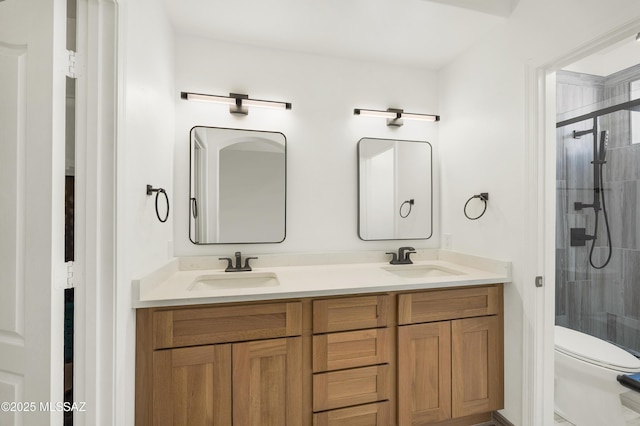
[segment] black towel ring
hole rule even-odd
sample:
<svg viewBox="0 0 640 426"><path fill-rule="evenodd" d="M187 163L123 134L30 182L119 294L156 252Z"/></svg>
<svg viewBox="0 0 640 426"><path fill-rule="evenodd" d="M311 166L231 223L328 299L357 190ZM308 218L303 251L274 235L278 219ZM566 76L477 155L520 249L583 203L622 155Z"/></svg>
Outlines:
<svg viewBox="0 0 640 426"><path fill-rule="evenodd" d="M487 207L487 202L489 198L489 194L487 193L480 193L482 194L475 195L469 198L466 202L463 210L465 217L466 217L470 220L476 220L480 218L485 214ZM470 217L466 212L469 202L475 198L479 198L479 199L484 202L484 208L482 212L476 217Z"/></svg>
<svg viewBox="0 0 640 426"><path fill-rule="evenodd" d="M156 191L155 206L156 214L159 221L163 223L167 221L169 216L170 206L168 196L164 188L153 188L152 185L146 185L146 195L152 195ZM166 204L166 214L164 220L160 215L158 205L158 201L160 192L164 195Z"/></svg>
<svg viewBox="0 0 640 426"><path fill-rule="evenodd" d="M399 210L399 214L401 218L406 218L410 215L412 208L412 207L414 204L414 199L410 199L403 202L400 206ZM409 206L409 208L406 214L404 216L402 212L403 210L403 208L407 203Z"/></svg>

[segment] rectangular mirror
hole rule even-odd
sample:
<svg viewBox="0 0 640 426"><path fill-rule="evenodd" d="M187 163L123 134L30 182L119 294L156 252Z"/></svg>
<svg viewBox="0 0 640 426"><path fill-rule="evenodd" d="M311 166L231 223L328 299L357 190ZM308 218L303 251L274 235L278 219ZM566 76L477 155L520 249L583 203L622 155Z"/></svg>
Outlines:
<svg viewBox="0 0 640 426"><path fill-rule="evenodd" d="M189 232L190 240L195 244L268 243L279 243L285 239L286 207L286 138L282 133L261 131L195 126L190 133L190 208Z"/></svg>
<svg viewBox="0 0 640 426"><path fill-rule="evenodd" d="M358 158L359 216L358 227L359 237L364 240L423 239L429 239L432 234L432 148L429 142L364 138L358 142Z"/></svg>

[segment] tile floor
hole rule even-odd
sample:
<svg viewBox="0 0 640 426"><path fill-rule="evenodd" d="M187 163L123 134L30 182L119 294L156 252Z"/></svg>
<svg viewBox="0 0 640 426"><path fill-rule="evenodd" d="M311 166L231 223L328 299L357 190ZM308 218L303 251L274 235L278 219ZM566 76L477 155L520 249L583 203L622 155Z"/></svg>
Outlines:
<svg viewBox="0 0 640 426"><path fill-rule="evenodd" d="M627 426L640 426L640 414L624 406L623 407L623 411ZM555 425L558 426L575 426L563 418L556 414L555 415Z"/></svg>

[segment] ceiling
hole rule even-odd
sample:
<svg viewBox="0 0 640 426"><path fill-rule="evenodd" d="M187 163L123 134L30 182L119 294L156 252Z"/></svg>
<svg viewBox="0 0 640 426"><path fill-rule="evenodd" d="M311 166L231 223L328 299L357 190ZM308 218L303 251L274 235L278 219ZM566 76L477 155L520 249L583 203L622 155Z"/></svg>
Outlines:
<svg viewBox="0 0 640 426"><path fill-rule="evenodd" d="M292 51L414 66L436 70L444 66L459 54L471 47L477 39L504 23L514 7L516 0L231 0L165 0L168 15L178 33L200 36L217 40Z"/></svg>

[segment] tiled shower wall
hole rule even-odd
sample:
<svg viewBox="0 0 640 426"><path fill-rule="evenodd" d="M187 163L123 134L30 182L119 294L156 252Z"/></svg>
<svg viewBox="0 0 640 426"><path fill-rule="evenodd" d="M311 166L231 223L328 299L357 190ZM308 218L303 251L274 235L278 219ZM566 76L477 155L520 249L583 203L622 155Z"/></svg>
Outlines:
<svg viewBox="0 0 640 426"><path fill-rule="evenodd" d="M586 227L587 234L592 235L595 221L593 208L575 212L574 202L593 203L593 140L590 134L574 140L572 130L592 129L592 120L557 129L556 296L556 323L611 341L640 353L640 144L632 144L630 136L630 112L620 111L600 118L599 129L610 131L604 177L605 199L610 225L613 251L610 263L603 269L594 269L589 264L590 241L583 247L570 247L570 227ZM630 98L630 82L640 79L640 64L626 70L604 77L562 71L557 73L557 113L562 114L597 102L601 107L619 103ZM603 264L608 254L606 229L603 212L600 212L598 237L593 258L595 266ZM563 119L571 116L563 114Z"/></svg>

